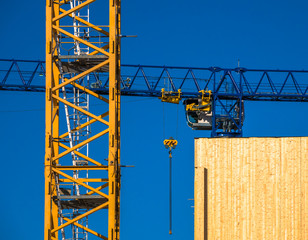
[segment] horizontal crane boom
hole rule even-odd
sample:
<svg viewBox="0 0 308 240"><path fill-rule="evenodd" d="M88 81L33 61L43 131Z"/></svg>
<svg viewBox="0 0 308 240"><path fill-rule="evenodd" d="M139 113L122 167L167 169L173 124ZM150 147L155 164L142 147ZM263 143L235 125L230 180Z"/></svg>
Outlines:
<svg viewBox="0 0 308 240"><path fill-rule="evenodd" d="M308 102L308 70L281 70L259 69L210 67L208 68L138 65L121 64L121 96L156 97L166 102L177 103L182 99L185 106L186 120L190 127L197 130L212 130L212 137L222 136L235 137L242 136L242 128L244 120L244 101L251 101L303 102ZM0 91L12 91L45 92L45 70L44 61L0 59ZM108 75L104 69L89 74L89 84L88 89L101 95L107 95L109 91L109 80ZM65 67L74 73L74 68L68 60ZM72 92L73 88L66 87L66 93Z"/></svg>
<svg viewBox="0 0 308 240"><path fill-rule="evenodd" d="M211 67L207 68L187 67L161 66L140 65L122 64L122 82L121 95L128 96L155 97L160 97L162 88L175 92L181 89L182 93L181 98L189 98L201 96L200 90L211 90L214 97L218 97L223 100L243 98L241 100L258 101L275 101L298 102L308 102L308 70L277 70L263 69L227 68ZM44 61L0 59L0 90L16 91L45 92L45 72ZM91 74L92 84L91 88L101 95L108 94L108 79L103 73Z"/></svg>

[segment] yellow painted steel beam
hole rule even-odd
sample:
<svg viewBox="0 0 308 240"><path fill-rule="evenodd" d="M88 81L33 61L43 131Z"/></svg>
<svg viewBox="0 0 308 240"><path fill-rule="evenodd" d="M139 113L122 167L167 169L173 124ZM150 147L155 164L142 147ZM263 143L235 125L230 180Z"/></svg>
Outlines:
<svg viewBox="0 0 308 240"><path fill-rule="evenodd" d="M79 181L86 182L107 182L108 180L108 178L92 178L94 179L88 178L78 178ZM69 183L74 182L69 179L65 179L61 178L60 180L59 178L59 182L71 182ZM96 188L97 191L98 189L98 191L104 188L97 189L99 188ZM87 193L86 195L91 195Z"/></svg>
<svg viewBox="0 0 308 240"><path fill-rule="evenodd" d="M106 134L107 132L108 134L109 129L107 129L101 132L78 144L73 147L68 149L57 156L55 156L52 160L54 161L62 157L83 146L100 137Z"/></svg>
<svg viewBox="0 0 308 240"><path fill-rule="evenodd" d="M100 28L100 27L90 23L81 18L77 16L74 17L74 18L78 21L93 29L106 35L107 36L109 36L109 33L106 31ZM60 8L60 12L65 13L63 12L67 12L65 10L61 9ZM70 17L73 17L72 15L73 14L69 14ZM110 26L106 26L104 27L108 27ZM73 27L75 27L74 25Z"/></svg>
<svg viewBox="0 0 308 240"><path fill-rule="evenodd" d="M71 41L73 42L63 42L62 40L61 44L75 44L75 42ZM89 43L94 44L101 44L101 42L97 42L89 41ZM102 47L102 49L103 49L103 48Z"/></svg>
<svg viewBox="0 0 308 240"><path fill-rule="evenodd" d="M99 191L109 186L109 185L108 181L106 184L104 184L101 186L95 189ZM91 195L95 193L94 191L89 191L91 192L86 193L86 195Z"/></svg>
<svg viewBox="0 0 308 240"><path fill-rule="evenodd" d="M73 132L74 132L84 128L92 124L93 123L94 123L98 120L94 119L91 119L91 120L83 124L78 127L75 128L70 131ZM105 112L107 113L102 114L99 116L97 117L102 118L103 118L109 115L109 111ZM58 138L62 139L68 136L70 134L67 132L63 134Z"/></svg>
<svg viewBox="0 0 308 240"><path fill-rule="evenodd" d="M45 192L44 231L44 240L58 239L58 233L51 234L50 229L54 228L58 226L58 207L52 200L54 195L56 194L55 189L55 179L52 173L52 158L58 155L59 149L59 144L51 140L58 137L59 129L59 105L57 101L51 98L50 94L51 88L59 83L59 70L56 63L53 60L53 56L57 54L55 49L56 43L53 39L57 32L52 29L52 18L58 15L59 6L54 6L52 2L46 1L46 66L46 81L45 120L46 124L45 133L45 159L44 163L45 169ZM60 25L57 22L56 25Z"/></svg>
<svg viewBox="0 0 308 240"><path fill-rule="evenodd" d="M69 84L86 76L92 72L93 72L106 65L109 64L109 60L105 60L105 61L85 71L78 75L73 77L70 79L65 79L65 82L61 83L54 87L52 89L53 92L58 90L63 87Z"/></svg>
<svg viewBox="0 0 308 240"><path fill-rule="evenodd" d="M92 191L93 191L99 195L100 195L108 199L109 199L109 196L106 194L97 190L94 188L86 184L81 181L79 181L79 180L72 177L65 173L64 173L53 167L52 170L60 175L61 175L66 178L86 188Z"/></svg>
<svg viewBox="0 0 308 240"><path fill-rule="evenodd" d="M50 49L50 44L52 40L51 21L52 12L52 8L48 3L46 6L46 100L45 109L46 107L45 116L46 125L45 134L45 163L44 161L45 169L45 215L44 213L45 220L44 239L46 240L50 239L51 219L51 213L50 209L51 209L52 200L50 195L51 173L51 166L52 150L51 146L52 132L52 103L51 98L48 98L47 95L48 89L52 88L52 57Z"/></svg>
<svg viewBox="0 0 308 240"><path fill-rule="evenodd" d="M113 240L119 240L120 208L120 143L120 73L120 40L119 36L121 35L120 27L121 11L121 0L110 0L109 3L109 42L110 46L109 51L110 55L109 56L110 63L109 64L109 130L110 128L109 137L108 173L109 175L109 194L108 239Z"/></svg>
<svg viewBox="0 0 308 240"><path fill-rule="evenodd" d="M55 99L56 99L64 104L73 108L94 119L95 119L100 122L108 126L109 126L109 123L105 120L85 110L80 107L76 106L76 105L69 102L68 101L61 98L54 94L51 96Z"/></svg>
<svg viewBox="0 0 308 240"><path fill-rule="evenodd" d="M87 166L59 166L53 167L58 169L61 170L81 170L79 171L86 170L104 170L108 169L108 166L103 166L105 165L99 166L85 165Z"/></svg>
<svg viewBox="0 0 308 240"><path fill-rule="evenodd" d="M95 55L99 53L99 52L95 50L95 51L92 52L88 55ZM109 44L106 45L100 48L103 49L108 49L109 48Z"/></svg>
<svg viewBox="0 0 308 240"><path fill-rule="evenodd" d="M70 3L70 0L60 0L58 4L60 5L58 6L62 6L62 5Z"/></svg>
<svg viewBox="0 0 308 240"><path fill-rule="evenodd" d="M108 240L108 238L104 236L103 235L96 232L82 225L77 223L78 222L74 222L73 224L78 227L92 234L93 234L93 235L105 240ZM65 221L69 221L71 219L65 218L64 219Z"/></svg>
<svg viewBox="0 0 308 240"><path fill-rule="evenodd" d="M75 25L77 26L71 25L61 25L58 27L62 27L60 28L64 27L73 28L73 27L80 28L84 28L89 26L85 25ZM107 25L95 25L95 27L99 27L100 28L104 27L109 28L109 26ZM62 10L64 12L66 11L62 9L61 8L60 11ZM74 18L71 16L70 16L70 17Z"/></svg>
<svg viewBox="0 0 308 240"><path fill-rule="evenodd" d="M97 0L87 0L89 1L85 1L85 2L80 4L73 8L67 11L66 11L60 15L57 16L52 19L53 22L55 22L66 16L67 16L71 13L75 12L94 2L95 1Z"/></svg>
<svg viewBox="0 0 308 240"><path fill-rule="evenodd" d="M109 53L96 46L85 40L83 40L83 39L76 36L60 28L53 25L53 28L58 31L67 36L70 37L75 40L95 50L96 50L101 53L107 56L109 56Z"/></svg>
<svg viewBox="0 0 308 240"><path fill-rule="evenodd" d="M91 90L89 90L89 89L74 82L71 82L71 86L72 85L77 88L78 88L83 91L103 101L106 103L109 103L109 100L96 93Z"/></svg>
<svg viewBox="0 0 308 240"><path fill-rule="evenodd" d="M101 209L106 208L104 207L108 206L108 202L107 202L103 204L101 204L101 205L97 207L92 209L92 210L85 212L87 213L82 214L75 218L70 220L63 224L59 226L58 227L51 230L51 233L57 232L58 231L65 227L69 226L69 225L74 223L74 222L78 221L83 218L95 212L96 212Z"/></svg>
<svg viewBox="0 0 308 240"><path fill-rule="evenodd" d="M59 136L59 102L52 98L52 138L55 139ZM51 226L54 228L58 226L58 213L59 211L58 206L55 201L51 201L51 211L52 221ZM53 77L54 85L58 85L60 80L59 77L60 71L59 71L57 62L53 61ZM57 156L59 153L59 144L57 141L53 141L52 144L52 151L54 156ZM57 194L56 191L56 181L54 176L52 176L51 189L51 197L55 196ZM53 42L51 45L54 50L54 55L58 54L58 50L56 48L56 42ZM59 6L55 6L54 9L54 14L58 16L59 10ZM57 240L58 238L58 233L53 234L53 235ZM59 92L57 92L56 95L59 96ZM59 26L59 23L56 23L57 26ZM58 164L58 161L56 161L55 164Z"/></svg>
<svg viewBox="0 0 308 240"><path fill-rule="evenodd" d="M93 159L77 151L73 151L73 153L86 160L98 166L106 166ZM67 150L70 149L69 147L61 143L59 143L59 146Z"/></svg>

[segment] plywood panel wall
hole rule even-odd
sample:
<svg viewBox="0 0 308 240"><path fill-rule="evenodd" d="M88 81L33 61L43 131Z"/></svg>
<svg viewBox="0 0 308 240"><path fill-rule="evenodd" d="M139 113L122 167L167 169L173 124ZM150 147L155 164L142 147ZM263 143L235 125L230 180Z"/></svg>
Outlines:
<svg viewBox="0 0 308 240"><path fill-rule="evenodd" d="M303 137L299 138L235 138L231 139L223 138L201 138L195 140L195 240L275 240L308 240L308 137Z"/></svg>

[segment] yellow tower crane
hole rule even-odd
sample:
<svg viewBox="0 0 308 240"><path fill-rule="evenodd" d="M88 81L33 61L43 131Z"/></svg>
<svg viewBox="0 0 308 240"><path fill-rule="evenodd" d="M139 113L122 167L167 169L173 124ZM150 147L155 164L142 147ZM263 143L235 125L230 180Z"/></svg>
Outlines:
<svg viewBox="0 0 308 240"><path fill-rule="evenodd" d="M120 176L120 34L121 0L114 0L106 1L106 6L109 10L109 23L100 27L89 22L89 18L84 18L82 12L87 12L89 5L93 4L96 0L46 0L46 121L45 144L45 227L44 236L45 240L65 239L65 234L72 234L65 230L74 225L73 236L66 237L72 239L80 239L81 232L84 236L91 234L103 239L115 240L119 239ZM73 87L75 93L83 93L92 98L98 99L106 104L106 111L100 115L95 114L81 104L79 94L73 102L65 95L67 87ZM92 91L86 83L89 73L102 72L108 74L109 82L109 99L105 98ZM93 159L87 154L82 152L82 148L102 136L110 136L105 142L109 145L106 154L108 164L103 163L100 159ZM59 117L63 113L58 109L61 103L68 112L73 109L75 115L80 114L85 117L85 121L62 133L61 123L64 118ZM100 210L107 213L106 217L107 225L105 234L99 233L91 229L91 215ZM81 139L76 133L94 124L99 125L86 139ZM99 172L101 178L93 178L93 172ZM97 36L102 36L105 41L98 41ZM68 186L72 187L70 192L62 186ZM96 33L96 38L90 37L92 32ZM66 115L69 122L71 114ZM71 155L75 160L69 161ZM88 221L83 221L86 217Z"/></svg>

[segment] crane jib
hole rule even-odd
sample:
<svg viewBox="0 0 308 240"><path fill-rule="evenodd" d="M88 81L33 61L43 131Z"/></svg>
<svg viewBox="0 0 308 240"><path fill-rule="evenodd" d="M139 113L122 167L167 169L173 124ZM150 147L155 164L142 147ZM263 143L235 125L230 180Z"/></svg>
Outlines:
<svg viewBox="0 0 308 240"><path fill-rule="evenodd" d="M159 98L164 102L178 103L182 100L185 106L193 104L199 108L203 106L199 100L208 96L211 91L211 96L207 106L207 110L190 111L185 107L186 121L191 128L198 130L212 130L212 137L223 136L235 137L242 136L242 128L244 120L244 102L249 101L299 102L308 102L308 70L273 70L269 69L225 68L215 67L201 68L165 66L135 65L121 64L121 70L120 87L122 96L153 97ZM0 91L45 92L45 61L0 59ZM109 95L109 79L104 68L100 68L88 75L89 90L100 95ZM66 86L66 94L73 93L74 86ZM63 63L64 67L70 71L74 71L74 66Z"/></svg>

